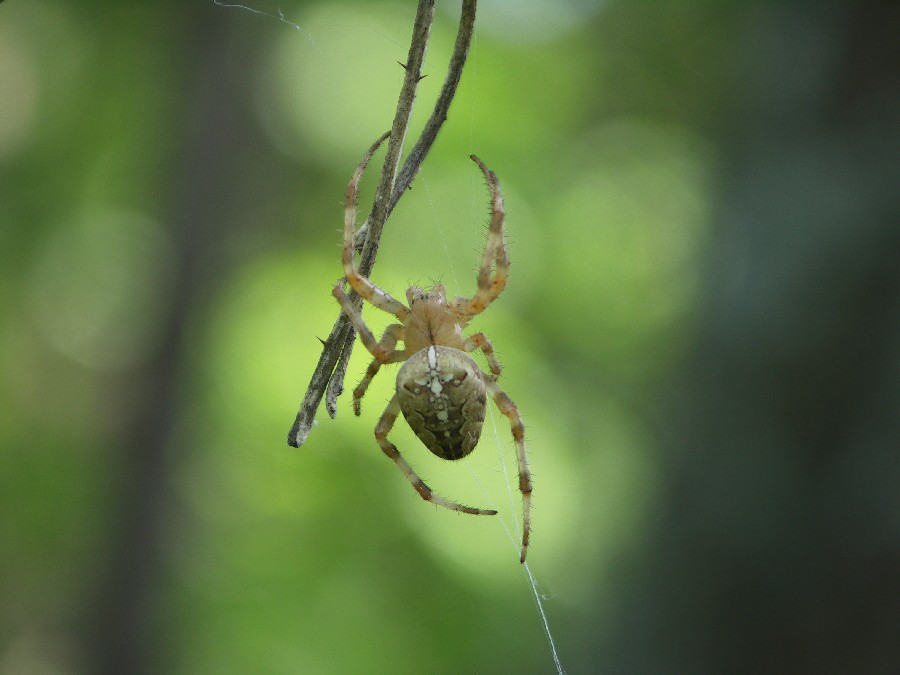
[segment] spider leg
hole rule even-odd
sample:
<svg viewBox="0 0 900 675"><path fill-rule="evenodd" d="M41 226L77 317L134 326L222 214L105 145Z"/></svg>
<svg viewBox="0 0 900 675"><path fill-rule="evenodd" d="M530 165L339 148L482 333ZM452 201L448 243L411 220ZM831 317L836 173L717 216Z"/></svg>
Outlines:
<svg viewBox="0 0 900 675"><path fill-rule="evenodd" d="M477 332L469 337L464 344L464 351L471 352L477 349L481 350L487 359L492 374L490 378L494 380L498 379L501 373L502 367L495 355L492 343L483 332Z"/></svg>
<svg viewBox="0 0 900 675"><path fill-rule="evenodd" d="M353 403L355 415L359 416L361 412L361 399L365 394L371 381L379 371L382 365L401 361L405 359L407 355L406 350L399 350L395 348L398 339L402 339L403 327L399 324L392 324L386 329L381 341L376 346L376 351L371 350L375 358L371 362L363 378L354 390L353 395Z"/></svg>
<svg viewBox="0 0 900 675"><path fill-rule="evenodd" d="M395 462L420 496L425 500L440 506L453 510L476 515L496 515L496 510L479 509L466 506L445 499L436 494L428 487L403 458L395 446L387 437L393 426L400 411L400 405L396 393L392 398L375 428L375 436L378 443L384 453Z"/></svg>
<svg viewBox="0 0 900 675"><path fill-rule="evenodd" d="M342 289L342 282L338 282L331 292L338 300L357 332L364 345L374 357L368 368L364 377L354 391L354 412L359 417L361 410L360 400L364 395L370 383L383 364L401 361L406 357L406 350L396 350L397 341L403 339L403 326L399 324L392 324L387 327L380 341L376 341L374 335L364 322L361 316Z"/></svg>
<svg viewBox="0 0 900 675"><path fill-rule="evenodd" d="M494 381L485 381L486 386L499 410L509 419L516 448L518 466L519 486L523 499L523 521L522 544L520 562L524 563L529 543L531 527L531 496L533 487L531 473L529 468L524 436L524 426L517 407L505 392Z"/></svg>
<svg viewBox="0 0 900 675"><path fill-rule="evenodd" d="M471 155L471 159L477 164L483 173L491 193L491 221L488 231L480 270L478 276L476 294L470 299L462 296L454 299L451 304L456 311L465 317L471 317L483 312L486 307L498 297L505 287L509 271L509 261L506 248L503 229L505 217L502 195L498 178L494 172L488 169L478 157ZM491 272L493 267L495 271L492 279Z"/></svg>
<svg viewBox="0 0 900 675"><path fill-rule="evenodd" d="M354 264L354 244L356 231L355 227L358 199L358 185L362 175L370 159L379 146L391 133L387 132L378 139L369 149L356 170L346 190L344 241L342 256L342 261L347 281L353 290L361 297L381 309L396 316L402 322L409 311L404 305L376 286L366 277L358 273Z"/></svg>

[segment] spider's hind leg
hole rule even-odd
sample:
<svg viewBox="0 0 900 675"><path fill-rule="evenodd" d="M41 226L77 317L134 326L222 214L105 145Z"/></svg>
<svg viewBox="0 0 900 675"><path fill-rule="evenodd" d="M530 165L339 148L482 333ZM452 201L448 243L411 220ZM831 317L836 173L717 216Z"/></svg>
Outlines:
<svg viewBox="0 0 900 675"><path fill-rule="evenodd" d="M462 505L444 498L437 495L428 487L403 458L396 447L387 437L395 422L397 417L400 413L400 405L396 393L386 408L375 429L375 437L383 452L395 462L420 496L425 500L452 510L477 515L496 515L496 510L479 509Z"/></svg>
<svg viewBox="0 0 900 675"><path fill-rule="evenodd" d="M518 468L519 486L523 502L523 519L522 544L520 562L525 562L530 539L531 527L531 502L533 486L531 474L529 467L525 442L524 427L518 408L505 392L494 381L486 381L486 386L495 403L502 414L508 418L516 448Z"/></svg>

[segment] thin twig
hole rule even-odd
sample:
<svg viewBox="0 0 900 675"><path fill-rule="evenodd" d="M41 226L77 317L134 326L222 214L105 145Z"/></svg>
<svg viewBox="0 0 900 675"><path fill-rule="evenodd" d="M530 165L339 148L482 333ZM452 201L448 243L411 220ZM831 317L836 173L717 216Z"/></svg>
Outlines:
<svg viewBox="0 0 900 675"><path fill-rule="evenodd" d="M412 110L434 13L434 0L419 0L408 59L404 67L406 72L398 103L381 178L371 212L364 226L368 229L358 268L363 275L368 276L373 268L384 224L405 190L410 186L445 120L462 73L473 32L477 0L464 0L457 38L446 79L429 120L398 175L397 169ZM336 413L336 400L343 387L344 376L355 338L355 332L342 311L324 344L323 350L296 418L288 436L289 445L300 448L313 425L316 411L327 388L326 409L332 418ZM361 301L354 297L353 301L358 305Z"/></svg>
<svg viewBox="0 0 900 675"><path fill-rule="evenodd" d="M359 265L360 273L369 277L373 268L383 228L390 210L388 197L392 195L404 140L407 133L423 65L434 14L434 0L421 0L415 20L407 62L404 66L405 74L391 131L380 180L369 217L361 230L365 239ZM355 341L355 331L343 311L337 320L346 324L348 330L343 335L340 350L340 356L326 389L325 401L327 413L334 419L337 409L337 398L343 390L343 381ZM358 311L363 301L352 291L349 298Z"/></svg>
<svg viewBox="0 0 900 675"><path fill-rule="evenodd" d="M448 110L456 92L467 57L474 29L477 0L464 0L461 12L460 24L446 79L439 95L433 112L417 142L407 158L398 176L392 196L389 213L397 203L406 189L410 186L433 143L443 123L447 118Z"/></svg>

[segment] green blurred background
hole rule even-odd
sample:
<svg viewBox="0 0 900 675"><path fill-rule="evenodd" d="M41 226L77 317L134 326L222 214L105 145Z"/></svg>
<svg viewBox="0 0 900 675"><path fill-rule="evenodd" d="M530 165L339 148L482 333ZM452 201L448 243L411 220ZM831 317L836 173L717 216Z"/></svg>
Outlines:
<svg viewBox="0 0 900 675"><path fill-rule="evenodd" d="M380 375L355 419L345 394L336 421L324 415L301 450L284 443L321 346L338 311L329 290L339 275L343 190L364 150L391 122L415 9L411 2L259 2L249 5L296 24L213 3L8 0L0 13L0 673L548 673L555 667L515 541L520 509L509 426L495 411L472 458L449 464L432 457L400 423L393 437L410 462L443 496L500 511L498 519L462 516L424 504L378 448L371 432L392 388L393 370ZM373 279L400 298L408 285L443 282L451 293L471 293L484 235L488 193L468 154L475 151L500 177L506 197L512 277L503 297L473 327L489 334L504 365L503 385L523 411L535 482L534 534L529 560L561 659L569 673L900 672L900 95L900 4L891 2L639 2L482 0L470 59L447 125L386 229ZM412 132L416 135L444 78L459 5L440 1ZM353 387L368 361L358 347L347 377ZM364 178L362 205L371 201L377 168ZM385 326L388 317L366 310L371 326Z"/></svg>

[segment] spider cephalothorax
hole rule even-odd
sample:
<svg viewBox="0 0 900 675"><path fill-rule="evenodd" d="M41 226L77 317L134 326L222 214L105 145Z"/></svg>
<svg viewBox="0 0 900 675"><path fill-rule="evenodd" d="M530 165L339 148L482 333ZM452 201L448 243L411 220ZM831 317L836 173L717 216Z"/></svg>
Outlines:
<svg viewBox="0 0 900 675"><path fill-rule="evenodd" d="M498 178L475 155L470 156L483 173L491 192L491 222L477 282L477 293L471 298L461 296L447 301L444 286L438 285L429 291L413 287L406 292L409 308L393 298L357 272L353 263L358 182L371 156L386 136L382 136L368 151L348 186L345 213L343 264L347 282L355 292L365 300L396 317L399 322L388 326L381 340L377 341L343 290L343 280L334 287L333 292L374 358L361 382L354 391L354 411L360 415L360 402L373 378L384 364L404 362L397 376L396 391L375 428L376 439L382 449L400 468L423 499L456 511L491 516L497 511L465 506L436 495L414 472L387 436L401 412L422 443L434 454L448 460L461 459L473 450L480 436L489 395L509 421L516 447L520 490L523 496L523 524L521 562L525 561L530 535L530 511L532 484L524 440L524 427L516 406L496 382L502 370L490 341L480 331L464 338L463 330L472 318L482 312L505 288L509 267L503 229L505 213ZM490 376L481 370L468 353L479 349L488 361Z"/></svg>

